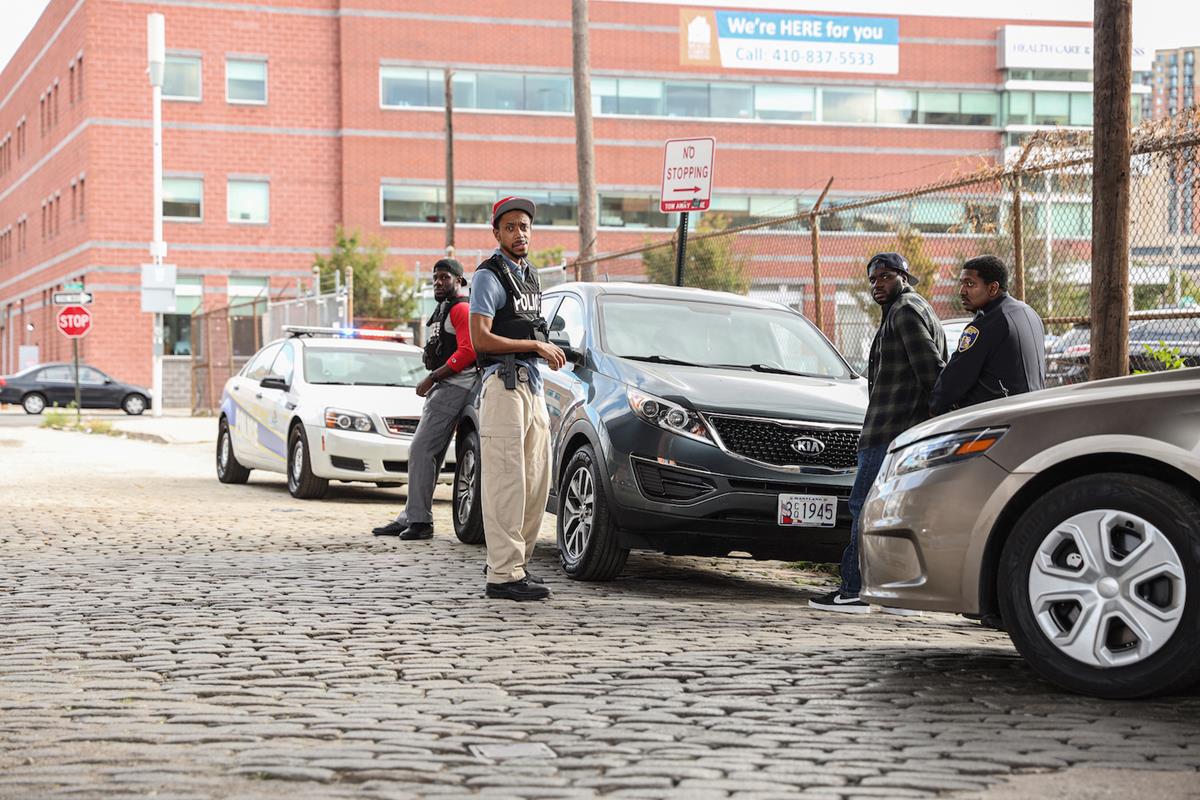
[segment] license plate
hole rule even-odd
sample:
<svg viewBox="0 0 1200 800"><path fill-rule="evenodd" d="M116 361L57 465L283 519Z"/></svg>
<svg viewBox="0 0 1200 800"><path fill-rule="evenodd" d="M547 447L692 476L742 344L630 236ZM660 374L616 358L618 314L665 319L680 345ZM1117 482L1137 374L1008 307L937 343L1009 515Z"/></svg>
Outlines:
<svg viewBox="0 0 1200 800"><path fill-rule="evenodd" d="M781 494L778 501L778 523L782 526L822 527L832 527L836 524L838 498L834 496Z"/></svg>

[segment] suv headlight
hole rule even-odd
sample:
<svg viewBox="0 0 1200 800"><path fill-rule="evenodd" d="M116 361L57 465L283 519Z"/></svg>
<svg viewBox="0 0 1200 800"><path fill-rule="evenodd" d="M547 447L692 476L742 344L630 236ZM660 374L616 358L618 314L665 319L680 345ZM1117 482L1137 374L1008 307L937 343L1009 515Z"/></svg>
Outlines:
<svg viewBox="0 0 1200 800"><path fill-rule="evenodd" d="M713 438L700 415L696 412L661 398L630 388L627 392L629 404L636 415L647 422L668 431L716 446Z"/></svg>
<svg viewBox="0 0 1200 800"><path fill-rule="evenodd" d="M376 428L369 416L361 413L333 408L328 408L325 412L325 427L331 429L369 433L375 432Z"/></svg>
<svg viewBox="0 0 1200 800"><path fill-rule="evenodd" d="M938 436L915 443L893 453L888 457L887 478L898 476L975 457L989 451L1002 437L1008 428L990 428L983 430L959 432Z"/></svg>

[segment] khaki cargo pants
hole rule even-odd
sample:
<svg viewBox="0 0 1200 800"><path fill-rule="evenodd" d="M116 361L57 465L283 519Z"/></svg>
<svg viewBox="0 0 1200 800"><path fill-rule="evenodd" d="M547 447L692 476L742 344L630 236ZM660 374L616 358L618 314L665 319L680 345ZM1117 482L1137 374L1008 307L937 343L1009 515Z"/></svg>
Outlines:
<svg viewBox="0 0 1200 800"><path fill-rule="evenodd" d="M544 397L533 392L528 382L519 381L516 389L508 390L499 374L492 374L483 383L479 412L481 450L482 512L487 552L487 583L506 583L525 578L525 566L532 557L545 511L550 479L549 420Z"/></svg>

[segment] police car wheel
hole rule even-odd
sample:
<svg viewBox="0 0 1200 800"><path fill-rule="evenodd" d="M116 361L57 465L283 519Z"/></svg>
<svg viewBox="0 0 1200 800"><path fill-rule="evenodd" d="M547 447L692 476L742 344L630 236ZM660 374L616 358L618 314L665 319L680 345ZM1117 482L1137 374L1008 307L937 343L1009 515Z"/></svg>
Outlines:
<svg viewBox="0 0 1200 800"><path fill-rule="evenodd" d="M453 500L453 518L455 534L460 541L467 544L482 544L485 538L483 526L480 490L481 462L479 437L474 431L468 431L459 442L452 488Z"/></svg>
<svg viewBox="0 0 1200 800"><path fill-rule="evenodd" d="M251 471L238 462L233 449L231 434L226 417L222 416L219 422L219 428L216 449L216 468L219 481L228 484L243 484L247 482Z"/></svg>
<svg viewBox="0 0 1200 800"><path fill-rule="evenodd" d="M1177 487L1142 475L1106 473L1078 478L1054 488L1035 501L1015 525L1002 553L998 579L1002 617L1017 649L1041 676L1070 691L1115 699L1181 692L1200 678L1200 503Z"/></svg>
<svg viewBox="0 0 1200 800"><path fill-rule="evenodd" d="M595 454L590 445L585 445L573 454L564 471L558 493L558 506L556 518L557 540L561 565L568 576L574 579L590 581L607 581L617 576L624 567L629 550L620 546L619 534L611 515L605 488L600 475Z"/></svg>
<svg viewBox="0 0 1200 800"><path fill-rule="evenodd" d="M312 474L307 438L301 425L297 424L292 427L289 437L289 454L287 467L288 489L292 496L301 499L319 499L327 493L329 481Z"/></svg>

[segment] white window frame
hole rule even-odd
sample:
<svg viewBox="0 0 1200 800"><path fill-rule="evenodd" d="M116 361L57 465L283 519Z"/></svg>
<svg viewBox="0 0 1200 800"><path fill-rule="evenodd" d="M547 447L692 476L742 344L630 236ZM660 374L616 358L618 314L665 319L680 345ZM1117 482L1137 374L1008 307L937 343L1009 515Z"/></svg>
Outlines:
<svg viewBox="0 0 1200 800"><path fill-rule="evenodd" d="M205 181L203 175L180 173L174 174L166 174L163 176L164 180L189 180L198 181L200 185L200 217L185 217L169 216L164 213L163 218L164 222L199 224L204 222L205 216L205 201L204 197L205 187ZM165 196L162 201L165 202Z"/></svg>
<svg viewBox="0 0 1200 800"><path fill-rule="evenodd" d="M228 223L239 225L269 225L271 214L271 194L269 177L258 175L251 176L243 175L228 175L226 182L226 205L227 213L226 218ZM230 188L232 183L261 184L266 185L267 193L267 203L265 219L260 220L246 220L233 218L230 200L231 193Z"/></svg>
<svg viewBox="0 0 1200 800"><path fill-rule="evenodd" d="M268 58L261 56L256 56L232 54L226 54L225 61L225 98L227 103L234 105L264 106L269 104L269 77L270 71ZM262 64L264 69L263 86L263 100L255 100L231 99L229 92L229 62L256 63Z"/></svg>
<svg viewBox="0 0 1200 800"><path fill-rule="evenodd" d="M190 59L196 61L198 66L198 93L197 97L169 95L164 92L161 98L165 101L202 103L204 94L203 65L203 57L199 53L187 51L167 51L166 56L167 60L173 59Z"/></svg>

